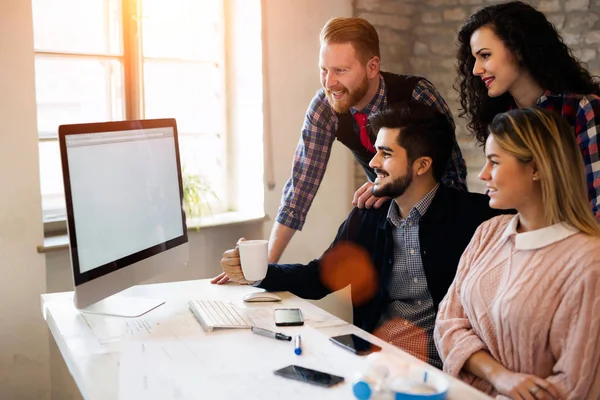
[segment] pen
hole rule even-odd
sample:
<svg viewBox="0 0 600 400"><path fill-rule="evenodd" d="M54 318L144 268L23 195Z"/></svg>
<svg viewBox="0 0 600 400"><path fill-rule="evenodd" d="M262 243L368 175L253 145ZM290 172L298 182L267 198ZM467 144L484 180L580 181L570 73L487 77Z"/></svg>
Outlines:
<svg viewBox="0 0 600 400"><path fill-rule="evenodd" d="M276 339L281 340L287 341L291 341L292 337L285 335L285 334L273 332L265 329L254 326L251 329L252 332L256 334Z"/></svg>
<svg viewBox="0 0 600 400"><path fill-rule="evenodd" d="M301 355L302 351L301 344L301 336L297 334L295 344L295 349L294 351L296 355Z"/></svg>

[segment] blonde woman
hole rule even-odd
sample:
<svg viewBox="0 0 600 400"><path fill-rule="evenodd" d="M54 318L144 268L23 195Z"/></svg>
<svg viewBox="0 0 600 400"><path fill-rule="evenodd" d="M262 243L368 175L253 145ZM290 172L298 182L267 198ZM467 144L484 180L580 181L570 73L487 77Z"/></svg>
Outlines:
<svg viewBox="0 0 600 400"><path fill-rule="evenodd" d="M511 110L496 116L490 125L485 147L487 160L479 176L487 184L491 207L501 209L515 208L519 213L515 216L500 216L483 223L478 229L462 256L455 279L439 308L434 335L435 342L447 373L459 377L486 393L505 399L600 399L600 229L589 210L582 158L570 128L560 116L535 108Z"/></svg>

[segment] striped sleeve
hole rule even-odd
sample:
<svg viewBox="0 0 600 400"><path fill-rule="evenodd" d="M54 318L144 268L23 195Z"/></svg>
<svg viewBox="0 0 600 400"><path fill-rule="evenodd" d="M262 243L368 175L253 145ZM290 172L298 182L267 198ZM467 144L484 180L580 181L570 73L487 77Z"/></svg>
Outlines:
<svg viewBox="0 0 600 400"><path fill-rule="evenodd" d="M337 118L328 104L324 94L321 89L315 96L311 102L306 113L299 141L294 156L291 175L284 187L281 202L276 221L295 230L301 230L304 224L309 210L323 178L330 156L332 145L335 139L335 131L337 127Z"/></svg>

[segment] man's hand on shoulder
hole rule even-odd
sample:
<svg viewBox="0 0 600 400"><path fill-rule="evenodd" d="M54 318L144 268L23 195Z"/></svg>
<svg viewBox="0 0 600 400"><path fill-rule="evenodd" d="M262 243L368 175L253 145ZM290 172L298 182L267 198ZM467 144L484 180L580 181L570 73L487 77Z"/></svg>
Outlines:
<svg viewBox="0 0 600 400"><path fill-rule="evenodd" d="M352 204L359 208L379 208L383 204L391 198L388 197L377 197L372 194L372 189L374 185L372 182L365 182L354 194Z"/></svg>

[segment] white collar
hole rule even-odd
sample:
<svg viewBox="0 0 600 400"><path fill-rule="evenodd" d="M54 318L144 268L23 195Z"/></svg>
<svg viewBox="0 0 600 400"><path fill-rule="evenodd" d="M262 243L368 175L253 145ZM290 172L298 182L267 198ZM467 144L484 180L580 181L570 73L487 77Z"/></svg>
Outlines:
<svg viewBox="0 0 600 400"><path fill-rule="evenodd" d="M528 232L522 233L517 233L517 227L519 223L519 216L517 213L507 226L501 237L503 239L513 235L515 236L515 250L532 250L541 248L563 240L579 232L579 230L565 223L559 223L543 228Z"/></svg>

